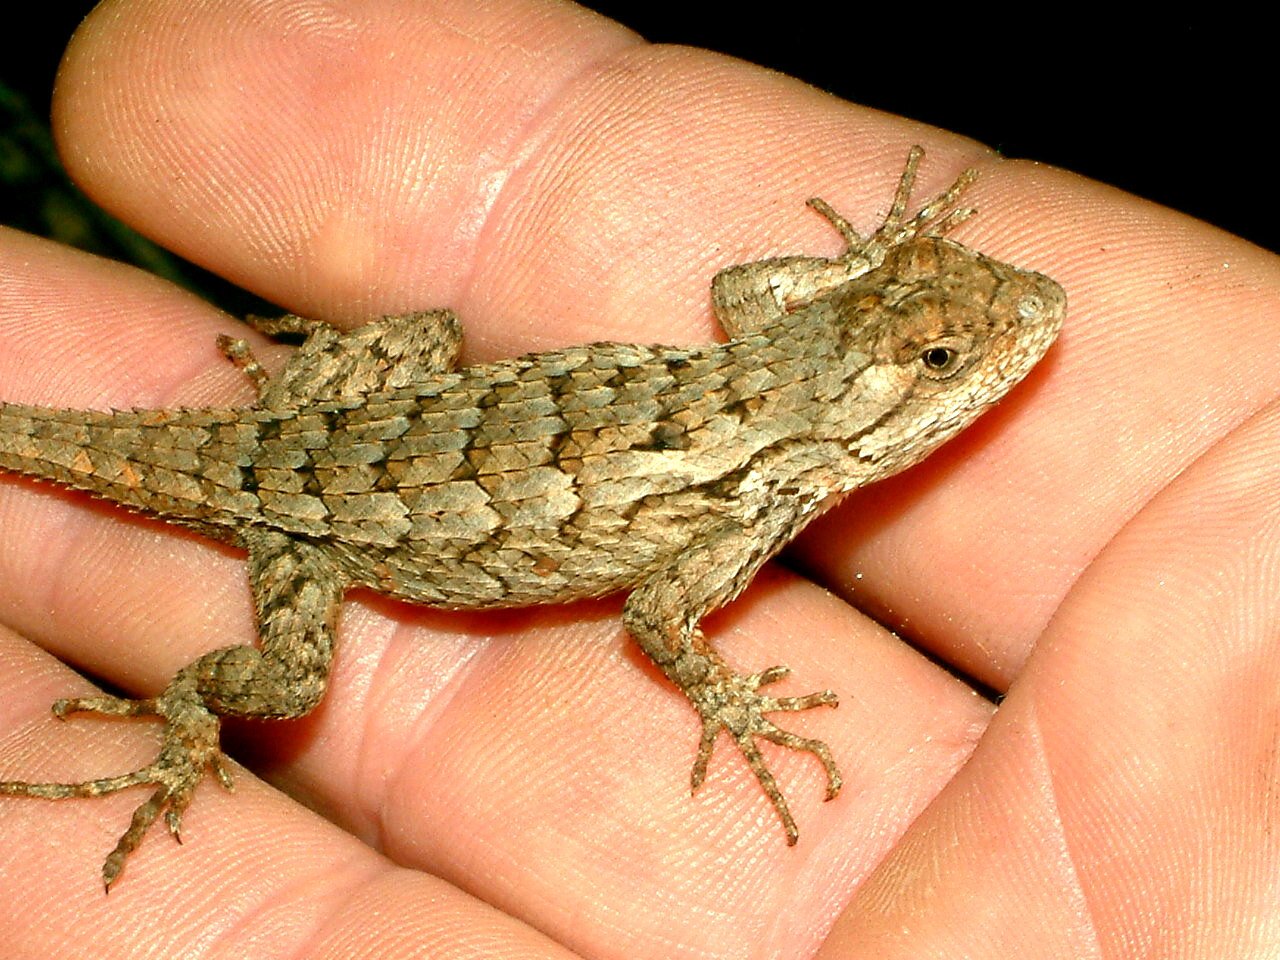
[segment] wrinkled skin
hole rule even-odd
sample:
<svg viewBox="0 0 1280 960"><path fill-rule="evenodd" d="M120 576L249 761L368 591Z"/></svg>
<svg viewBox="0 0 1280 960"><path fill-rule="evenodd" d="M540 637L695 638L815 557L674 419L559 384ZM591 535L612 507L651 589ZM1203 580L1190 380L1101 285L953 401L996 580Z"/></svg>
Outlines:
<svg viewBox="0 0 1280 960"><path fill-rule="evenodd" d="M236 797L207 786L184 827L197 844L148 838L123 887L104 899L91 870L133 802L0 803L6 862L0 921L12 956L194 954L229 937L307 956L475 956L695 956L1261 956L1277 931L1274 732L1280 676L1276 624L1280 370L1273 364L1280 286L1274 257L1184 217L1031 164L997 163L969 143L929 137L925 196L970 164L983 171L961 241L1055 277L1071 294L1071 317L1054 351L997 410L911 473L854 495L812 527L792 557L831 593L780 567L766 569L732 609L709 622L731 663L766 664L782 649L793 671L846 693L840 709L802 719L843 758L845 793L821 805L821 774L803 757L778 757L806 828L799 846L788 849L754 780L741 768L716 768L695 800L684 792L696 726L683 699L636 667L611 600L516 613L443 614L357 596L348 606L332 689L320 712L265 742L255 725L227 744L278 790L238 771ZM564 7L370 3L307 19L295 7L153 2L114 3L85 25L64 68L55 123L71 171L98 199L159 240L296 312L346 322L412 305L450 303L468 320L468 362L594 339L703 343L714 336L704 285L715 267L772 251L820 250L829 233L771 183L821 193L862 228L874 226L917 127L825 99L780 77L686 51L643 48L633 36ZM0 497L5 624L37 645L130 693L155 694L182 662L252 630L241 555L8 479ZM99 407L247 402L245 379L210 344L238 327L185 295L124 269L6 232L0 264L0 396L17 401ZM153 751L153 731L126 723L110 745L101 724L51 723L47 703L78 683L47 654L7 634L0 769L56 779L135 765ZM1005 695L1000 711L886 629ZM846 152L807 139L825 123Z"/></svg>

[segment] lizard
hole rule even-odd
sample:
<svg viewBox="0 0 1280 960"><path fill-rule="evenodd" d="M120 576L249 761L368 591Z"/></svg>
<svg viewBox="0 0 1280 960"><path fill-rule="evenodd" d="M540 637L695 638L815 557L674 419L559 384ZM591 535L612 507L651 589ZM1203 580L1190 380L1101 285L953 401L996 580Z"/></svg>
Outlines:
<svg viewBox="0 0 1280 960"><path fill-rule="evenodd" d="M923 149L912 147L884 222L865 238L821 198L808 201L845 241L837 257L785 256L727 267L712 279L712 308L728 340L696 347L595 343L458 368L462 326L447 308L381 318L349 332L295 315L249 321L264 332L305 338L278 373L268 375L245 340L219 336L218 347L256 386L256 404L218 409L80 411L0 402L0 470L72 487L246 550L258 643L223 646L188 663L155 698L92 696L56 700L52 712L157 717L164 725L157 757L133 773L70 783L0 782L0 795L51 798L102 796L143 784L153 788L102 867L108 891L157 817L180 839L182 817L207 771L229 789L233 782L218 739L222 716L291 719L306 715L325 695L342 597L352 587L448 609L519 607L625 592L624 629L696 709L702 727L690 783L697 791L722 730L735 741L794 845L799 830L757 741L813 754L826 774L826 800L837 796L843 780L828 745L778 727L768 715L838 705L834 691L772 697L761 690L789 674L784 665L745 675L730 668L698 625L705 615L737 598L763 564L846 493L917 463L1019 383L1055 341L1066 311L1065 292L1053 279L985 257L945 235L976 211L958 204L977 172L970 168L910 217L906 214Z"/></svg>

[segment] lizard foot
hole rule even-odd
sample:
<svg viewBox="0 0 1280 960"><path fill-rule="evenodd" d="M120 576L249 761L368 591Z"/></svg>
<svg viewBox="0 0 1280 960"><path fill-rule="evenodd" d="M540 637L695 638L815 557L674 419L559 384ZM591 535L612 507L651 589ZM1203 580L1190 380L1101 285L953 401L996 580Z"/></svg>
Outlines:
<svg viewBox="0 0 1280 960"><path fill-rule="evenodd" d="M802 737L779 728L764 715L771 712L804 710L819 706L838 706L838 698L829 690L798 697L772 697L759 694L759 688L782 679L790 672L788 667L775 666L756 674L745 676L729 673L692 691L691 697L702 719L703 730L692 774L692 787L696 791L704 781L715 740L722 728L734 738L782 821L789 846L798 841L798 830L784 797L756 744L756 737L787 747L812 753L823 765L828 781L825 801L836 797L842 785L842 779L827 745L819 740Z"/></svg>
<svg viewBox="0 0 1280 960"><path fill-rule="evenodd" d="M103 880L107 891L120 874L128 857L138 846L147 830L162 812L169 832L181 843L181 819L208 767L226 789L234 787L219 744L219 718L203 704L193 685L176 682L160 698L135 700L104 696L56 700L52 709L59 719L80 711L115 716L158 716L165 721L162 744L156 759L147 766L120 776L70 783L33 783L18 781L0 782L0 795L27 796L55 799L104 796L144 783L156 786L152 795L134 811L131 823L103 864Z"/></svg>

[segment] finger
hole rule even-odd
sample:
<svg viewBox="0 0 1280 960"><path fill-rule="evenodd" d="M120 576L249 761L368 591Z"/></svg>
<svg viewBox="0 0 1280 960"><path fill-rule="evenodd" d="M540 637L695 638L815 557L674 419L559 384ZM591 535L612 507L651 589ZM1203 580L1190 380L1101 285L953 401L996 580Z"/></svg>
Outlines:
<svg viewBox="0 0 1280 960"><path fill-rule="evenodd" d="M236 768L234 796L208 783L184 821L185 844L175 844L163 830L154 830L109 896L103 894L99 866L144 790L86 802L3 799L4 863L0 917L8 957L39 957L60 955L135 956L143 948L168 956L191 956L208 949L210 938L239 945L270 943L270 952L312 957L474 957L477 941L505 957L556 958L569 955L539 933L438 879L399 868L337 828ZM5 630L0 630L0 702L5 705L0 746L5 771L21 764L24 774L52 779L76 778L109 765L122 770L150 761L154 735L145 724L84 724L79 720L59 721L30 709L68 691L90 692L88 685Z"/></svg>
<svg viewBox="0 0 1280 960"><path fill-rule="evenodd" d="M219 636L253 637L242 563L231 551L211 549L206 541L161 524L123 520L120 512L81 495L6 475L0 477L0 529L4 530L0 575L8 596L3 622L57 654L100 676L110 675L126 689L156 691L193 652L217 647ZM165 407L247 402L249 392L242 376L215 353L213 332L228 329L229 321L192 297L136 270L4 230L0 237L0 372L4 400L57 406L105 409L134 406ZM122 664L117 643L126 634L137 656ZM202 589L190 590L194 573Z"/></svg>
<svg viewBox="0 0 1280 960"><path fill-rule="evenodd" d="M142 101L128 95L109 98L109 104L137 104L154 94L133 86L139 77L151 77L150 90L175 87L158 79L145 58L167 48L150 34L144 48L132 40L139 23L118 33L93 34L98 27L120 29L121 17L91 21L81 41L86 45L68 61L63 88L71 99L58 109L65 143L77 144L69 153L82 161L77 172L106 200L155 235L209 264L300 310L334 316L390 307L360 299L367 288L395 298L415 296L416 273L403 281L404 265L381 263L382 252L438 250L440 274L471 278L475 286L459 292L464 303L472 297L482 318L565 316L567 323L556 332L576 341L602 317L622 316L621 336L639 336L651 329L650 316L670 316L672 303L688 302L688 290L698 290L695 320L706 327L705 292L712 250L719 241L719 228L707 230L709 203L723 193L728 201L726 221L750 228L738 232L751 238L753 229L767 236L780 234L771 210L760 216L758 194L743 187L751 175L768 190L794 181L794 170L782 168L762 156L733 150L749 139L737 122L721 117L718 128L708 130L727 156L744 155L749 163L731 162L671 201L672 175L699 162L699 151L672 138L671 115L687 99L692 87L731 92L730 81L741 82L742 67L715 60L663 55L639 64L646 72L641 85L663 94L643 111L649 127L634 131L621 127L610 137L598 138L596 130L581 130L581 112L620 111L626 98L603 83L572 85L571 95L552 109L537 98L519 102L527 113L535 107L546 115L545 127L536 131L548 145L544 151L532 150L523 140L498 173L487 172L504 185L479 228L458 235L458 210L443 230L431 217L451 208L472 209L477 199L477 181L468 179L460 186L468 203L450 202L449 189L427 198L442 202L395 205L395 190L403 181L382 176L361 187L390 195L392 214L374 221L419 229L390 236L364 233L368 209L388 209L388 201L350 203L365 194L352 189L339 156L334 179L316 175L311 165L332 155L327 149L315 151L307 163L290 167L287 161L297 156L300 139L284 129L277 138L259 125L254 137L273 144L280 166L269 163L253 168L256 144L244 141L244 111L233 110L202 139L198 125L212 122L207 115L168 104L167 112L179 118L162 143L155 142L154 110L113 115L108 105L74 101L93 94L76 69L114 70L113 64L125 62L131 66L103 82L102 89L141 93ZM854 660L830 684L851 690L872 678L887 681L877 688L893 694L893 706L867 696L868 708L861 717L847 708L838 717L853 715L854 721L909 714L904 695L926 693L925 703L944 703L938 715L914 712L911 723L894 725L904 739L884 738L885 753L872 750L862 766L878 772L873 786L864 786L861 797L882 813L839 822L845 830L867 821L889 829L855 835L857 858L850 860L842 843L823 844L817 867L793 859L789 865L794 877L783 883L775 863L761 855L737 884L730 909L723 909L723 873L714 865L728 835L708 831L705 821L692 827L701 834L690 848L687 807L668 809L658 821L662 828L639 860L651 880L636 912L628 917L627 934L636 944L665 942L664 938L746 943L766 934L781 942L818 936L832 897L847 895L848 886L964 758L986 709L938 672L895 645L895 657L910 659L915 669L890 659L893 670ZM533 913L572 942L599 946L614 931L611 919L620 904L633 903L635 863L619 874L614 856L620 831L653 816L656 788L669 782L686 783L687 769L679 769L674 776L637 777L623 802L592 794L609 815L584 834L590 848L565 861L549 858L550 845L530 843L532 856L519 862L535 865L557 863L561 870L540 884L525 882L510 890L505 883L489 881L484 892ZM458 827L470 824L469 808L463 804L463 814L404 817L413 824L396 837L399 858L444 870L451 864L464 864L468 881L479 884L504 875L497 867L506 862L500 843L490 841L481 848L497 852L472 864L466 859L477 837L501 839L517 847L521 835L540 840L539 831L526 828L513 837L512 824L521 823L516 814L525 809L541 814L536 824L545 824L546 810L564 809L548 802L578 780L566 774L536 779L532 804L498 804L502 816L475 802L473 789L464 792L482 829L472 833ZM828 144L847 139L851 132L837 123L839 111L801 87L761 74L753 74L766 90L799 108L791 127L785 123L771 135L778 145L797 138L801 126L814 123L805 110L821 112ZM354 790L340 776L333 787L335 765L320 751L318 770L307 785L341 816L344 804L376 778L356 778ZM509 729L479 722L466 710L448 716L462 730L479 732L466 740L455 735L446 743L463 743L456 755L472 765L484 758L495 737ZM662 891L686 886L697 890L706 903L675 931L662 904ZM596 885L584 884L563 900L563 909L547 911L545 907L565 876L588 876L603 863L616 868L602 898ZM765 932L740 924L741 914L753 909L765 895L790 922ZM900 150L890 154L870 143L890 170L885 179L864 174L855 187L863 193L863 205L882 203L877 190L896 176ZM189 658L178 649L157 657L167 625L162 619L153 644L143 643L132 671L152 670L162 678L168 671L149 666L168 657L181 661ZM795 638L793 663L819 662L811 642L817 636L829 650L832 637L850 632L831 630ZM871 171L875 165L835 154L828 146L824 163L832 177L848 178L847 165ZM250 62L221 61L205 82L260 69L260 56ZM542 670L556 675L555 663L571 662L568 649L550 662L543 651L517 676L536 677ZM323 102L308 103L307 116L323 119L336 130L351 125L350 112L326 116ZM655 232L664 237L672 230L666 218L655 224L650 211L672 206L678 244L655 244ZM777 842L771 811L756 798L757 831ZM427 285L432 295L428 303L451 302L449 284L436 281ZM405 174L398 155L373 164L374 172ZM480 238L459 255L440 238L452 236ZM569 253L591 251L587 271L565 267ZM458 165L469 178L471 169L484 159L478 145L472 143L467 163ZM358 652L378 649L347 628L347 644ZM600 773L593 753L576 753L573 758L591 774ZM647 740L669 738L670 720L654 723ZM129 170L135 156L151 159L132 175L112 180L113 171ZM439 783L475 783L477 778L432 777L429 786L440 792ZM523 347L534 338L532 329L506 326ZM182 45L200 35L184 10ZM523 756L537 755L530 730L518 742ZM298 780L308 773L309 745L303 737ZM215 25L227 48L237 47L223 19ZM810 221L808 226L788 226L780 233L812 231L816 237L821 226ZM136 154L120 152L118 143L137 134ZM744 658L744 669L775 662L776 657ZM447 114L454 124L443 134L464 135L468 125ZM715 772L699 801L715 803ZM745 224L735 223L735 203L755 217ZM893 795L887 820L884 815L886 796L894 785L911 787ZM732 816L710 821L737 836ZM296 217L300 203L318 194L322 201ZM698 923L696 918L714 913L724 919L713 927ZM812 795L794 804L800 814L812 813ZM635 249L658 249L659 255L636 262ZM639 192L627 183L642 171L649 172ZM331 716L341 731L341 709L312 721L322 725ZM873 131L884 119L862 117L863 131ZM91 56L94 43L113 52L110 58ZM685 704L669 699L673 715L684 715ZM604 691L613 680L601 674L594 689ZM374 144L404 142L393 136L376 136ZM408 765L375 766L372 771L411 769ZM689 756L671 760L673 767L688 768ZM813 733L811 718L804 718L797 729ZM396 111L380 106L377 117L397 116ZM906 688L893 682L905 672L911 679ZM512 685L509 681L485 688L505 692ZM679 790L671 792L674 802L689 803ZM165 220L176 210L184 215L173 225ZM144 15L161 8L145 4L137 9ZM796 191L797 200L814 192L807 186ZM704 109L715 101L709 97L692 105ZM709 72L693 84L695 67ZM861 759L849 746L846 735L844 754ZM757 98L752 94L743 101L752 111ZM111 123L93 127L102 116L111 116ZM592 703L592 687L578 698ZM371 634L388 634L385 626L370 629ZM157 178L169 180L166 189L157 189ZM686 221L695 224L694 230L682 235ZM847 808L861 813L857 804L846 799ZM194 58L204 64L211 49ZM774 119L767 111L758 117L761 122ZM156 165L158 156L165 158L163 172ZM207 172L196 166L197 161L213 167ZM607 228L603 247L600 242L601 226ZM184 193L193 182L202 189ZM754 250L749 256L759 256L771 250ZM823 889L823 896L809 896L814 889ZM424 144L409 138L415 151ZM273 71L269 78L274 85L280 76ZM440 686L423 686L427 691L441 691ZM797 774L784 763L781 772ZM686 319L674 318L675 330ZM420 253L410 263L421 265ZM422 126L410 115L415 130ZM437 793L421 791L429 799Z"/></svg>
<svg viewBox="0 0 1280 960"><path fill-rule="evenodd" d="M789 579L785 590L758 588L753 601L710 621L718 644L745 673L785 658L795 671L779 694L833 686L844 696L841 710L787 720L787 728L829 741L845 771L846 789L839 800L823 806L824 774L807 758L764 747L802 825L801 855L789 858L776 817L738 756L721 743L699 796L687 792L698 726L687 704L641 663L620 632L617 605L484 617L414 612L400 604L348 602L341 625L342 647L326 704L303 723L233 729L227 739L276 781L399 862L435 872L590 953L625 941L634 957L675 940L747 947L768 941L787 951L819 940L830 912L963 762L986 721L987 707L958 683L818 590ZM8 477L4 513L6 617L56 652L131 693L155 694L178 668L209 648L254 640L241 557L192 538ZM13 294L0 313L15 345L5 377L18 399L100 406L206 403L249 388L213 346L212 333L227 321L185 296L134 271L9 234L0 288ZM123 828L128 804L66 801L105 840L87 857L68 852L84 876L96 877L104 849ZM16 779L103 776L126 769L90 747L92 762L51 771L6 763L5 775ZM25 703L38 737L62 729L45 721L49 699L77 692L64 686ZM742 920L766 903L787 921L764 930ZM75 368L84 365L71 390L43 371ZM689 907L674 922L665 894L674 888ZM36 822L52 807L38 801L14 800ZM131 860L125 884L137 879L131 865L158 845L153 835ZM101 725L82 718L80 743L91 743ZM725 850L735 850L733 880L726 889ZM208 786L186 819L191 834Z"/></svg>
<svg viewBox="0 0 1280 960"><path fill-rule="evenodd" d="M473 305L480 331L497 329L493 321L514 316L524 324L508 321L482 349L505 353L508 341L525 346L538 343L541 332L532 325L547 316L565 316L568 322L555 335L581 340L580 332L598 328L600 317L620 317L620 335L641 336L651 329L653 317L685 310L711 271L704 267L717 240L707 226L727 223L754 242L749 225L760 231L778 230L775 210L760 216L762 194L776 195L781 186L794 183L799 169L816 179L849 176L846 166L857 167L860 179L849 190L863 208L875 210L871 187L892 179L892 161L873 136L888 137L883 118L849 113L799 87L757 74L749 81L720 61L704 61L691 54L659 52L650 59L617 57L641 82L637 86L614 89L600 79L608 73L590 73L583 82L562 83L555 96L517 100L527 116L536 115L538 123L518 127L529 139L516 141L524 150L502 154L486 171L489 179L472 180L460 188L469 204L454 205L465 213L479 206L483 216L467 220L455 212L447 230L416 234L402 232L401 205L390 205L396 213L374 220L395 225L394 236L363 227L369 209L389 209L345 201L347 197L368 199L369 193L333 188L323 192L328 179L267 164L267 183L280 179L289 190L248 201L226 200L224 188L216 199L257 223L279 220L278 211L293 211L317 189L329 203L306 207L311 225L298 234L268 226L266 238L237 236L237 231L210 229L201 246L210 262L247 279L260 289L278 289L291 304L305 310L308 297L320 313L367 312L364 289L378 290L378 296L414 296L426 289L431 306L443 302L437 293L464 276L468 284L456 294L464 306ZM216 129L219 137L199 137L200 129L179 128L178 144L230 144L228 159L254 149L237 137L243 113ZM973 617L987 596L964 590L957 606L924 602L921 611L939 619ZM930 557L942 570L957 570L960 585L972 585L959 561L971 540L931 548ZM421 250L444 250L444 259L425 268L437 278L419 289L415 270L395 263L409 249L420 259L410 262L421 269ZM671 189L699 168L706 143L719 147L711 173L683 191ZM217 85L219 77L238 76L226 66L261 69L257 64L210 61L204 55L194 58L198 64L210 62L220 67L194 79ZM583 126L580 117L624 115L630 122L637 114L650 125L609 127ZM153 165L133 184L147 201L164 201L155 186L157 170ZM688 127L694 115L700 122L709 116L706 141L696 143L672 133ZM117 129L152 138L153 156L172 156L173 144L154 144L154 127L134 131L123 116ZM913 581L888 579L889 597L909 599L923 594ZM216 198L207 194L186 200L185 211L193 217L207 215L205 207ZM455 109L453 127L430 130L437 136L469 126L474 113ZM446 246L416 243L443 238L470 241L459 258ZM224 176L220 183L239 183L236 163L228 160L213 171ZM275 157L287 161L286 151L311 140L285 137ZM128 38L109 35L113 49L128 59ZM458 168L468 170L486 158L473 148ZM377 171L416 171L420 167L381 163L370 167ZM138 68L118 80L124 90L148 71ZM405 207L411 226L427 215L409 202ZM196 173L178 157L179 185ZM67 90L80 91L73 64L68 66ZM635 108L636 90L661 94ZM744 113L731 116L724 108L727 91L738 98L728 101ZM391 136L363 137L374 144L402 142ZM307 104L324 121L323 98ZM163 95L170 85L152 83L149 96ZM384 249L392 255L393 265L384 269L380 259ZM784 231L781 249L799 248ZM748 209L758 216L750 222L733 213ZM170 228L172 242L181 242L182 229ZM596 64L610 60L593 47ZM705 309L697 307L697 323L705 324ZM743 94L726 82L748 83ZM626 44L605 51L632 53ZM420 209L433 212L440 208L422 201ZM382 110L377 117L397 116L395 109ZM164 237L162 220L150 229ZM337 163L339 173L350 173L351 166ZM484 193L476 184L502 187ZM380 58L364 55L362 62L377 62ZM586 270L575 265L584 259L590 262ZM93 137L81 135L78 142L89 143ZM787 226L799 234L810 228ZM117 147L114 159L126 164ZM865 162L868 154L875 153L876 162ZM470 230L460 230L457 224L470 224ZM305 76L316 76L315 65ZM143 126L135 116L132 127ZM815 192L808 187L797 195ZM330 217L336 203L338 216Z"/></svg>
<svg viewBox="0 0 1280 960"><path fill-rule="evenodd" d="M180 251L300 311L351 321L389 309L450 304L463 314L473 358L595 338L704 340L714 334L706 306L707 280L719 266L772 253L835 249L835 237L799 200L820 191L867 230L884 211L908 141L926 139L931 150L916 193L927 198L980 152L817 95L799 84L694 51L642 47L636 38L574 8L512 3L482 13L463 7L382 6L324 19L285 6L268 15L228 0L195 17L180 3L154 1L90 19L67 60L57 118L71 167L95 195ZM995 256L1049 273L1067 285L1071 305L1067 332L1043 368L985 424L905 479L860 495L807 542L806 563L829 584L981 681L1003 689L1074 578L1139 505L1276 388L1272 373L1242 380L1231 373L1249 360L1250 322L1277 302L1261 254L1154 207L1040 168L986 162L972 200L982 211L956 235Z"/></svg>
<svg viewBox="0 0 1280 960"><path fill-rule="evenodd" d="M635 338L660 333L702 341L713 334L706 293L711 274L730 262L816 246L835 251L839 238L803 204L818 184L867 221L884 212L916 126L836 102L795 81L695 50L644 46L635 35L570 5L513 2L479 10L470 4L383 3L326 16L295 6L262 10L231 0L191 10L171 0L101 7L77 36L63 67L55 118L69 166L94 196L173 248L299 311L352 322L412 303L458 308L483 356L506 355L550 339L577 342L587 335ZM934 165L920 176L921 193L944 186L962 160L980 151L935 137Z"/></svg>
<svg viewBox="0 0 1280 960"><path fill-rule="evenodd" d="M830 584L961 670L1002 691L1017 673L1041 631L1078 576L1137 511L1192 462L1280 392L1280 369L1257 360L1280 343L1280 275L1273 255L1176 213L1057 172L1005 164L980 186L1000 185L992 203L981 194L973 201L983 212L964 225L961 239L1002 257L1001 238L1011 234L1014 248L1033 230L1040 236L1035 249L1008 259L1047 272L1066 287L1069 309L1062 335L1043 363L997 409L908 476L855 493L832 519L835 532L818 530L801 544L806 563ZM1037 220L1002 221L999 210L1008 195L1036 198Z"/></svg>
<svg viewBox="0 0 1280 960"><path fill-rule="evenodd" d="M826 911L843 899L964 761L987 721L989 707L961 684L824 593L791 577L768 573L751 596L708 621L708 631L731 664L744 673L782 659L794 670L776 692L803 694L828 683L842 694L839 709L773 716L785 729L828 742L844 773L845 790L825 805L826 775L813 757L764 744L761 748L800 825L800 842L789 849L776 815L730 739L717 742L706 783L691 798L688 782L699 740L699 722L686 701L646 664L621 631L617 602L569 606L474 620L470 646L452 655L416 631L368 637L359 607L345 621L360 648L339 658L335 687L314 735L321 748L294 758L290 784L398 861L427 869L537 925L585 955L664 956L673 948L741 954L757 948L798 956L822 940ZM678 889L682 908L672 912L668 897ZM748 918L775 917L764 927Z"/></svg>
<svg viewBox="0 0 1280 960"><path fill-rule="evenodd" d="M1275 837L1275 719L1280 702L1278 558L1280 554L1280 507L1273 475L1280 449L1280 407L1274 404L1239 427L1144 508L1104 551L1071 593L968 766L912 829L855 900L828 947L834 956L917 957L923 954L978 956L1108 956L1132 953L1134 943L1210 956L1238 952L1242 945L1269 942L1280 844Z"/></svg>

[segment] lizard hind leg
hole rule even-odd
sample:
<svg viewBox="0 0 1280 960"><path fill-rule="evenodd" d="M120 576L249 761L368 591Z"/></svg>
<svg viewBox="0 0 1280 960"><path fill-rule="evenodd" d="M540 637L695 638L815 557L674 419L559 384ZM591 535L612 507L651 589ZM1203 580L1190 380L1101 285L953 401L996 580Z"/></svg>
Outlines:
<svg viewBox="0 0 1280 960"><path fill-rule="evenodd" d="M258 394L260 404L267 408L291 408L306 402L331 401L361 401L369 394L419 383L431 377L455 369L461 349L462 335L460 322L450 309L436 309L377 318L362 326L345 332L327 323L290 314L273 318L250 316L245 321L258 332L271 336L305 336L305 340L277 375L268 375L245 340L221 335L216 338L217 348L250 378Z"/></svg>
<svg viewBox="0 0 1280 960"><path fill-rule="evenodd" d="M135 811L126 830L104 862L102 876L108 890L120 874L129 855L139 846L145 833L162 812L171 835L181 841L181 819L206 771L211 770L226 789L234 788L219 742L219 717L203 705L188 670L181 671L160 698L133 700L106 695L56 700L52 712L61 719L73 713L95 713L112 716L158 716L165 721L162 744L154 762L124 775L74 782L0 782L0 795L39 797L49 799L104 796L140 785L153 784L156 790Z"/></svg>
<svg viewBox="0 0 1280 960"><path fill-rule="evenodd" d="M105 695L56 701L53 712L61 717L81 711L113 716L156 716L164 721L161 746L154 762L120 776L70 783L0 782L0 795L39 797L49 799L102 796L140 785L154 785L153 794L136 809L129 825L103 865L103 878L108 890L154 821L163 813L168 830L179 840L183 815L206 773L212 771L225 788L232 785L226 760L218 742L222 716L286 719L304 716L321 700L327 685L337 616L346 582L322 548L272 531L250 530L240 536L249 553L249 575L255 601L260 646L234 645L208 652L178 671L159 698L134 700Z"/></svg>

